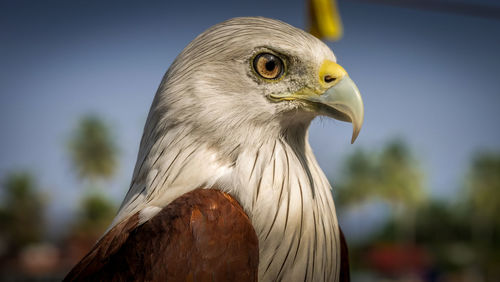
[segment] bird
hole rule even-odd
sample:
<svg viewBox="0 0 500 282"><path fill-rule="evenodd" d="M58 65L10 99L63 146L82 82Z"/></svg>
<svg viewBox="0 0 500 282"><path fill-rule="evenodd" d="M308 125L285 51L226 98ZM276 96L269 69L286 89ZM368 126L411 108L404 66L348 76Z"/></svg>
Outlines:
<svg viewBox="0 0 500 282"><path fill-rule="evenodd" d="M146 121L130 186L115 218L108 229L91 250L65 277L65 281L144 281L350 281L346 242L338 223L330 184L317 162L308 140L308 128L314 118L321 116L352 123L353 131L351 143L357 138L363 122L364 108L359 90L328 46L307 32L278 20L261 17L238 17L216 24L199 35L183 49L170 66L163 78L155 95Z"/></svg>

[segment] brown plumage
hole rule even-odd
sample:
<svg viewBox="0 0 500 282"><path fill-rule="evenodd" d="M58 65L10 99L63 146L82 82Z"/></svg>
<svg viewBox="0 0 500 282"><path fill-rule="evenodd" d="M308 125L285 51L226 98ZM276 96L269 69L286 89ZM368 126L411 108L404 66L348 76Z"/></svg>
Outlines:
<svg viewBox="0 0 500 282"><path fill-rule="evenodd" d="M64 281L172 281L257 281L258 255L258 240L251 223L239 204L231 196L218 190L210 189L197 189L178 198L150 220L138 226L138 214L117 225L102 238L93 249L67 276Z"/></svg>

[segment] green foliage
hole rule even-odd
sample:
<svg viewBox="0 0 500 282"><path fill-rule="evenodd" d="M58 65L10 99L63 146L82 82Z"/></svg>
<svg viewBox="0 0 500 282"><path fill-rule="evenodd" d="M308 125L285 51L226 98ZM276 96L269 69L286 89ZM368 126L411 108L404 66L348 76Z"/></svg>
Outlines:
<svg viewBox="0 0 500 282"><path fill-rule="evenodd" d="M111 222L115 214L116 208L114 204L108 199L104 196L100 194L92 194L87 196L82 200L81 205L81 209L79 217L75 228L78 233L82 233L92 235L101 234Z"/></svg>
<svg viewBox="0 0 500 282"><path fill-rule="evenodd" d="M488 153L484 152L479 154L473 159L465 185L466 189L466 200L470 205L474 214L484 220L500 226L500 153Z"/></svg>
<svg viewBox="0 0 500 282"><path fill-rule="evenodd" d="M341 177L340 182L336 185L334 190L336 193L336 203L340 206L363 202L366 201L376 193L374 183L380 182L377 170L377 165L375 156L371 153L369 153L361 149L360 148L345 160L345 165L343 177Z"/></svg>
<svg viewBox="0 0 500 282"><path fill-rule="evenodd" d="M432 200L421 206L421 207L418 211L416 226L417 234L417 242L428 244L435 246L442 244L444 242L465 241L470 239L470 229L466 219L468 218L465 210L457 204L445 202L444 201Z"/></svg>
<svg viewBox="0 0 500 282"><path fill-rule="evenodd" d="M71 159L76 170L79 176L83 179L87 178L93 180L100 178L106 179L111 177L115 172L117 165L117 152L116 145L111 135L109 127L97 116L90 115L82 118L77 128L69 142L69 150Z"/></svg>
<svg viewBox="0 0 500 282"><path fill-rule="evenodd" d="M426 198L425 190L423 188L423 175L412 156L406 144L399 140L390 143L380 152L367 152L360 149L347 158L343 176L336 187L338 200L341 205L346 205L363 202L378 198L393 205L401 204L406 207L417 206L424 202Z"/></svg>
<svg viewBox="0 0 500 282"><path fill-rule="evenodd" d="M391 206L394 219L398 222L394 226L398 239L408 242L413 242L415 238L415 218L417 208L424 203L427 198L423 185L423 175L406 144L400 140L395 140L386 145L380 152L367 152L360 149L346 159L345 171L338 185L336 185L337 201L340 210L344 206L362 203L379 199L385 202Z"/></svg>
<svg viewBox="0 0 500 282"><path fill-rule="evenodd" d="M500 263L500 159L500 153L488 152L483 152L476 155L473 159L469 169L465 183L465 193L464 202L468 207L468 220L471 231L472 244L476 251L477 255L476 262L477 268L489 276L500 277L498 271Z"/></svg>
<svg viewBox="0 0 500 282"><path fill-rule="evenodd" d="M381 181L379 184L379 192L382 199L386 199L392 202L398 202L404 205L418 205L424 202L426 197L423 185L423 175L417 165L406 144L399 140L391 143L384 149L380 158L379 169L379 173Z"/></svg>
<svg viewBox="0 0 500 282"><path fill-rule="evenodd" d="M45 221L44 214L44 202L41 196L37 191L34 181L31 175L27 173L14 173L6 176L2 184L3 201L0 207L0 236L4 238L8 244L10 250L17 250L31 243L40 241L43 235L43 230Z"/></svg>

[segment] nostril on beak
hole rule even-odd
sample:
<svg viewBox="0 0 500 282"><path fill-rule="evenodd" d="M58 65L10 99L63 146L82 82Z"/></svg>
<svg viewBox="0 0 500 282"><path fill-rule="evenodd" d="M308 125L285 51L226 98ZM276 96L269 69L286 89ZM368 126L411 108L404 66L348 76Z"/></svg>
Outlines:
<svg viewBox="0 0 500 282"><path fill-rule="evenodd" d="M336 79L335 77L328 75L327 74L324 78L324 80L326 83L330 83L335 81Z"/></svg>

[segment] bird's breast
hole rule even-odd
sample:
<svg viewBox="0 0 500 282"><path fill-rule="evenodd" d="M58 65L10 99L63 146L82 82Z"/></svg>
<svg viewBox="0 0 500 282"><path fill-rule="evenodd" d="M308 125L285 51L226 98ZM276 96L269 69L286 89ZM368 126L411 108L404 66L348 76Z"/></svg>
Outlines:
<svg viewBox="0 0 500 282"><path fill-rule="evenodd" d="M265 147L265 144L257 150L251 150L240 155L234 169L238 184L246 186L236 191L238 199L251 218L253 224L259 240L260 257L259 266L259 281L336 281L338 276L340 259L339 234L336 215L329 183L316 162L313 155L305 150L303 156L299 153L286 142L278 141Z"/></svg>

